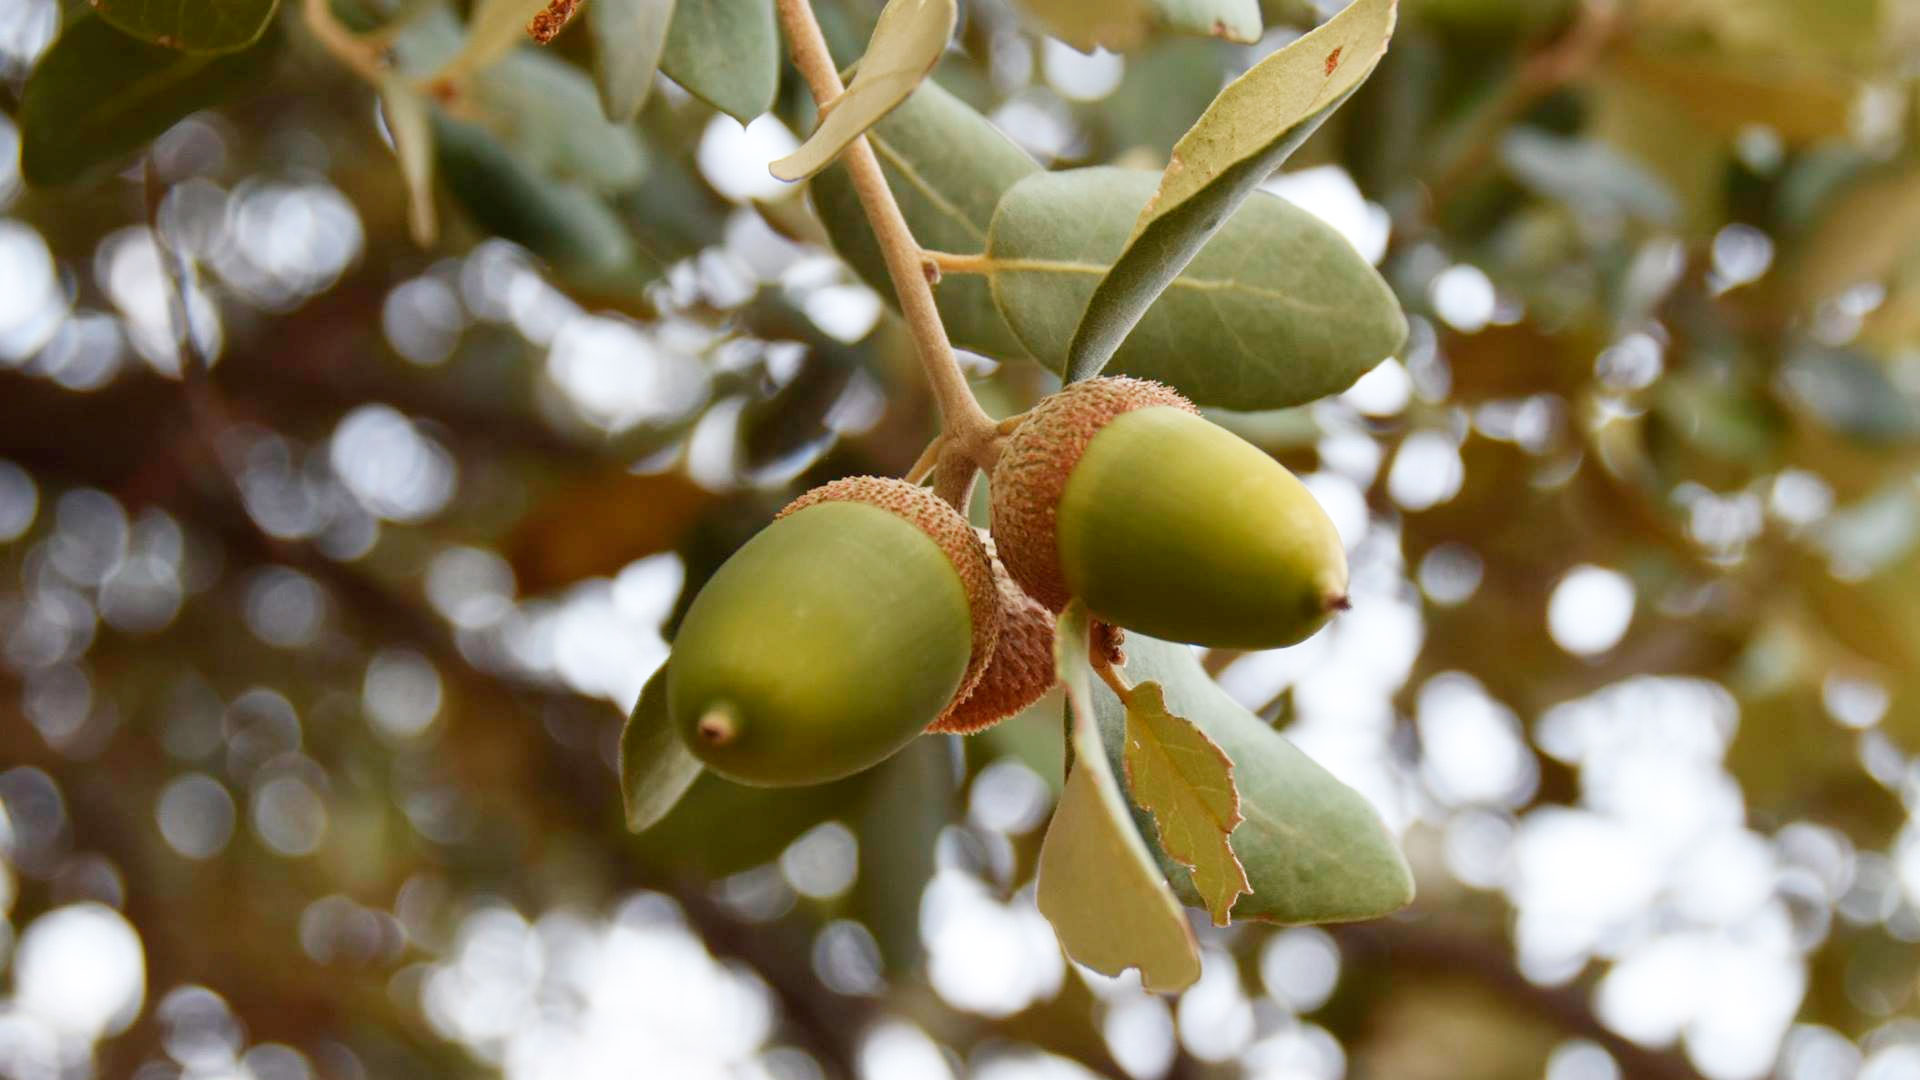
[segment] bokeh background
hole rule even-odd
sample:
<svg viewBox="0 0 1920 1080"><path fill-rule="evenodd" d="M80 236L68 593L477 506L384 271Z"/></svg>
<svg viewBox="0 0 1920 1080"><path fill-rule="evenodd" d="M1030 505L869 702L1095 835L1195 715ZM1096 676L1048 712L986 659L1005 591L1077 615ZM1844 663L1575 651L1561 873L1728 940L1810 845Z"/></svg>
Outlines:
<svg viewBox="0 0 1920 1080"><path fill-rule="evenodd" d="M706 780L659 830L622 831L615 739L688 594L795 491L840 474L903 471L933 433L933 410L900 325L820 240L803 198L764 172L809 120L791 72L775 112L743 128L662 79L637 126L605 126L585 77L552 64L488 107L520 110L520 133L587 132L503 150L536 176L594 153L596 237L629 253L621 277L577 275L543 243L541 189L475 170L443 176L439 244L420 250L373 93L317 49L293 15L271 76L230 106L183 120L122 174L51 192L22 185L15 124L0 128L0 1077L303 1080L441 1076L1000 1080L1097 1076L1308 1080L1912 1080L1920 1075L1920 12L1909 0L1404 0L1399 34L1378 73L1269 186L1337 225L1395 286L1412 320L1411 341L1340 397L1286 412L1217 417L1301 473L1338 524L1353 559L1355 609L1297 648L1205 657L1226 689L1375 801L1416 867L1421 897L1393 919L1341 928L1202 927L1204 978L1174 999L1073 968L1032 905L1032 865L1061 773L1056 700L975 739L929 738L871 774L822 788L762 793ZM1117 161L1154 167L1223 82L1339 4L1274 0L1258 46L1163 38L1125 56L1074 53L997 0L970 0L939 79L1051 166ZM0 0L0 100L13 112L25 74L67 18L58 0ZM968 359L990 412L1014 413L1055 385L1042 370ZM153 221L180 254L204 377L185 374ZM821 0L840 58L856 56L876 3ZM426 3L338 7L360 27L432 11ZM583 60L575 31L548 58Z"/></svg>

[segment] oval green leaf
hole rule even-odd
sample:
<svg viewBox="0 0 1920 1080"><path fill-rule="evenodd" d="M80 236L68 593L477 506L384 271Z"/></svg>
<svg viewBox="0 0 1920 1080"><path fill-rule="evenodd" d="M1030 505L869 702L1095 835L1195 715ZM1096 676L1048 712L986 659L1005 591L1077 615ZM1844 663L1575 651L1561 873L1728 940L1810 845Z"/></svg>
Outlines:
<svg viewBox="0 0 1920 1080"><path fill-rule="evenodd" d="M531 167L548 176L578 181L598 191L615 192L635 188L646 173L646 157L636 128L604 119L591 79L575 67L544 52L528 49L503 58L473 82L473 94L489 129L511 145Z"/></svg>
<svg viewBox="0 0 1920 1080"><path fill-rule="evenodd" d="M34 68L23 91L17 118L21 131L21 168L26 181L39 187L70 183L121 159L190 114L260 85L278 43L278 34L268 34L245 50L215 55L189 54L143 42L90 15L82 15L70 24Z"/></svg>
<svg viewBox="0 0 1920 1080"><path fill-rule="evenodd" d="M662 665L647 681L622 732L620 743L620 776L627 826L633 832L641 832L664 818L703 772L703 765L683 744L667 715L666 666Z"/></svg>
<svg viewBox="0 0 1920 1080"><path fill-rule="evenodd" d="M1137 828L1102 743L1091 694L1087 653L1090 624L1084 607L1075 602L1059 618L1056 641L1056 663L1067 693L1071 743L1075 753L1063 793L1044 837L1038 861L1036 889L1038 909L1049 920L1064 950L1073 960L1110 976L1138 967L1145 989L1157 992L1181 990L1198 979L1201 964L1193 931Z"/></svg>
<svg viewBox="0 0 1920 1080"><path fill-rule="evenodd" d="M1336 230L1277 196L1261 191L1246 201L1157 297L1112 361L1115 371L1169 383L1200 404L1242 410L1283 408L1343 390L1399 347L1407 330L1404 316L1388 285ZM1057 372L1066 372L1069 344L1088 300L1123 249L1130 224L1155 187L1155 174L1111 166L1031 175L1005 194L993 218L987 246L991 293L1006 321L1034 356Z"/></svg>
<svg viewBox="0 0 1920 1080"><path fill-rule="evenodd" d="M1016 181L1040 171L1040 166L991 122L930 79L867 133L891 188L918 243L930 250L967 254L983 254L995 206ZM809 185L815 208L835 247L866 283L890 303L898 305L880 250L844 166L834 166L818 174ZM999 359L1031 358L998 312L983 277L948 275L935 286L936 301L954 346Z"/></svg>
<svg viewBox="0 0 1920 1080"><path fill-rule="evenodd" d="M813 175L833 161L845 147L908 98L934 67L952 34L957 16L956 0L890 0L880 14L868 46L851 84L824 112L817 128L794 153L770 164L770 173L781 180L796 181Z"/></svg>
<svg viewBox="0 0 1920 1080"><path fill-rule="evenodd" d="M593 44L593 73L606 118L617 123L631 123L647 98L659 68L675 7L674 0L591 0L586 6L586 25Z"/></svg>
<svg viewBox="0 0 1920 1080"><path fill-rule="evenodd" d="M661 61L661 70L689 92L745 124L770 109L777 91L780 67L780 44L772 0L700 0L676 5Z"/></svg>
<svg viewBox="0 0 1920 1080"><path fill-rule="evenodd" d="M239 50L255 42L267 28L277 10L278 0L92 0L91 6L107 22L126 33L154 45L197 54L215 54Z"/></svg>
<svg viewBox="0 0 1920 1080"><path fill-rule="evenodd" d="M450 192L479 226L491 233L513 241L547 259L580 283L614 282L634 268L636 254L629 231L605 201L579 185L558 182L535 171L485 131L436 111L433 120L437 167Z"/></svg>
<svg viewBox="0 0 1920 1080"><path fill-rule="evenodd" d="M1396 0L1354 0L1348 7L1319 27L1267 57L1225 88L1176 146L1155 193L1144 205L1120 253L1084 308L1068 350L1067 378L1088 378L1104 369L1159 297L1253 192L1369 75L1385 51L1396 21Z"/></svg>
<svg viewBox="0 0 1920 1080"><path fill-rule="evenodd" d="M1252 888L1233 905L1232 917L1286 924L1341 922L1379 917L1411 903L1415 883L1402 853L1372 805L1226 694L1205 672L1192 648L1130 632L1125 639L1126 675L1136 686L1159 683L1168 710L1187 719L1231 758L1243 819L1230 838ZM1102 683L1092 686L1104 753L1116 767L1126 758L1126 707ZM1187 904L1206 906L1189 870L1160 851L1149 814L1136 812L1135 823L1154 850L1176 894Z"/></svg>

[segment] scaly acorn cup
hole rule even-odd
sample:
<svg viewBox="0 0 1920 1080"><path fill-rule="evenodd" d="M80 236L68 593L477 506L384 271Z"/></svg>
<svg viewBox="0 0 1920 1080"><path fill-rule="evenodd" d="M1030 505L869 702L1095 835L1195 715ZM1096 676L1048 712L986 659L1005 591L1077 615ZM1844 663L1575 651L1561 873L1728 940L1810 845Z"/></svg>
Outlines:
<svg viewBox="0 0 1920 1080"><path fill-rule="evenodd" d="M953 698L970 690L992 653L999 628L997 597L986 550L964 518L928 490L897 479L853 476L803 494L723 564L692 603L675 640L668 666L668 712L693 754L721 776L750 785L781 786L827 782L866 769L898 751L930 724Z"/></svg>
<svg viewBox="0 0 1920 1080"><path fill-rule="evenodd" d="M1334 611L1345 607L1348 573L1343 547L1330 520L1301 483L1267 454L1203 417L1178 392L1157 383L1124 377L1103 377L1072 384L1038 404L1010 439L991 477L992 531L1007 569L1027 593L1056 612L1078 596L1099 619L1156 637L1212 647L1269 648L1297 643L1318 630Z"/></svg>
<svg viewBox="0 0 1920 1080"><path fill-rule="evenodd" d="M1021 711L1045 694L1057 678L1053 649L1056 622L1052 612L1026 594L1010 576L999 558L990 535L980 534L991 563L1000 608L1000 628L995 646L978 680L968 692L957 696L926 730L931 733L976 734Z"/></svg>

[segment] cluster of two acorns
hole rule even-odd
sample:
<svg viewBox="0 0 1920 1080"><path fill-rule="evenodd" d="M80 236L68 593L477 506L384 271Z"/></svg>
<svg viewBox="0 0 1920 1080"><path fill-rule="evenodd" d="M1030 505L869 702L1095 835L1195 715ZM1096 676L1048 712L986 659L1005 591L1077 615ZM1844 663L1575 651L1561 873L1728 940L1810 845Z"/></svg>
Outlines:
<svg viewBox="0 0 1920 1080"><path fill-rule="evenodd" d="M1111 376L1074 383L1038 404L1010 437L990 476L991 534L984 536L928 489L897 479L854 476L802 494L724 564L693 601L676 638L667 671L668 711L683 742L713 771L744 784L773 786L820 783L853 774L885 760L922 732L972 733L1026 708L1054 684L1054 616L1076 597L1101 622L1160 638L1212 647L1273 648L1305 639L1346 603L1347 566L1335 528L1301 483L1268 455L1204 418L1181 395L1157 383Z"/></svg>

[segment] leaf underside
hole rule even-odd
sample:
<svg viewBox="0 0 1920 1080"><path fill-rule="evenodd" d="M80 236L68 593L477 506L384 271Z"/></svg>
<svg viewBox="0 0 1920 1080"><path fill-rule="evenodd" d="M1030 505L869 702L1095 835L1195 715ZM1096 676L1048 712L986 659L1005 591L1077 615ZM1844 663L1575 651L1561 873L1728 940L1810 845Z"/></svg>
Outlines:
<svg viewBox="0 0 1920 1080"><path fill-rule="evenodd" d="M1134 822L1102 743L1092 707L1088 659L1089 623L1085 608L1074 602L1057 622L1056 659L1067 694L1071 745L1076 753L1063 793L1042 843L1037 870L1036 901L1068 955L1079 963L1111 976L1136 967L1148 991L1174 991L1196 982L1201 966L1194 933Z"/></svg>
<svg viewBox="0 0 1920 1080"><path fill-rule="evenodd" d="M811 176L827 166L854 140L909 97L937 63L953 31L957 15L955 0L891 0L881 12L871 39L851 84L823 115L817 128L793 154L773 162L769 169L776 178L793 182Z"/></svg>
<svg viewBox="0 0 1920 1080"><path fill-rule="evenodd" d="M622 733L620 743L621 785L628 829L640 833L665 817L703 772L703 765L692 755L674 729L667 713L665 664L648 679Z"/></svg>

